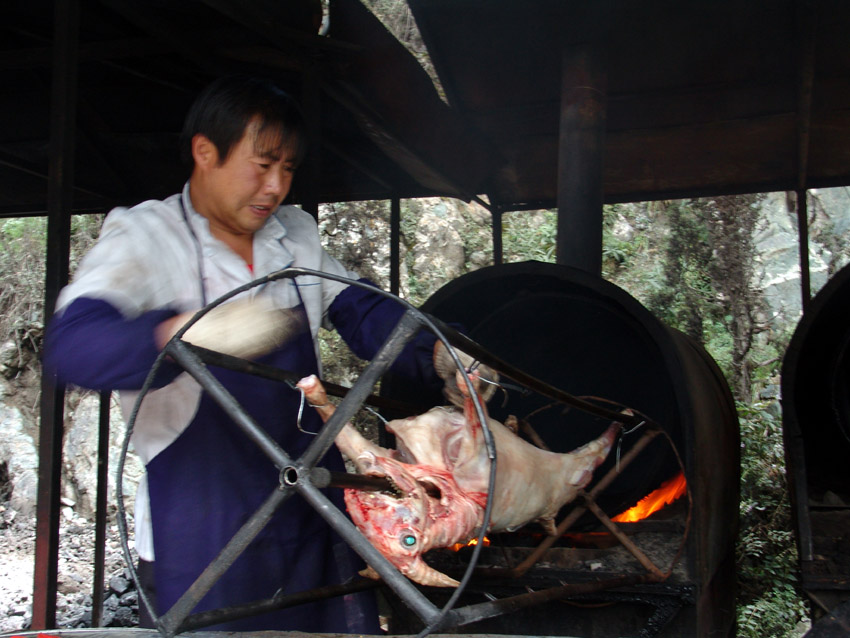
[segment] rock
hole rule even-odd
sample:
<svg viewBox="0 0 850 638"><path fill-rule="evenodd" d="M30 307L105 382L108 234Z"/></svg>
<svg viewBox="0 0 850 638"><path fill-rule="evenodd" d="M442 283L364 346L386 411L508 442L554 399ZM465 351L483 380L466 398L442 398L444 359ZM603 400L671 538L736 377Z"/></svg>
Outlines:
<svg viewBox="0 0 850 638"><path fill-rule="evenodd" d="M138 618L129 607L119 607L114 613L113 620L107 625L114 627L130 627L138 625Z"/></svg>
<svg viewBox="0 0 850 638"><path fill-rule="evenodd" d="M138 604L138 593L135 589L127 592L123 594L119 600L120 605L126 607L136 607Z"/></svg>
<svg viewBox="0 0 850 638"><path fill-rule="evenodd" d="M830 490L825 492L823 499L823 504L827 506L843 508L847 506L847 504L841 496L834 492Z"/></svg>
<svg viewBox="0 0 850 638"><path fill-rule="evenodd" d="M0 346L0 375L8 379L16 377L20 371L26 367L32 358L32 351L27 348L22 348L13 340L8 340Z"/></svg>
<svg viewBox="0 0 850 638"><path fill-rule="evenodd" d="M11 490L9 502L13 508L28 516L34 515L37 490L37 476L38 460L35 443L32 438L26 431L23 416L18 408L0 402L0 464L5 465Z"/></svg>
<svg viewBox="0 0 850 638"><path fill-rule="evenodd" d="M66 472L74 497L66 494L66 498L77 501L76 510L82 516L88 518L94 514L97 480L97 459L100 400L100 394L88 392L80 395L76 405L70 400L68 415L69 425L65 436L64 460ZM113 395L110 406L109 445L110 452L108 462L110 503L114 503L115 485L115 474L125 431L124 423L117 399L117 395ZM133 509L135 488L144 471L142 464L134 454L130 454L125 465L122 488L127 497L125 505L131 514Z"/></svg>
<svg viewBox="0 0 850 638"><path fill-rule="evenodd" d="M114 612L119 606L119 602L118 597L112 594L106 598L104 602L104 608Z"/></svg>
<svg viewBox="0 0 850 638"><path fill-rule="evenodd" d="M110 579L109 584L110 589L116 594L120 596L128 590L130 586L130 582L126 579L120 576L116 576Z"/></svg>
<svg viewBox="0 0 850 638"><path fill-rule="evenodd" d="M59 581L57 589L60 593L65 594L77 593L81 591L82 587L81 583L74 580L74 579L64 578Z"/></svg>
<svg viewBox="0 0 850 638"><path fill-rule="evenodd" d="M78 628L82 628L91 627L92 621L92 617L93 613L91 609L87 609L79 616L77 621L74 626Z"/></svg>

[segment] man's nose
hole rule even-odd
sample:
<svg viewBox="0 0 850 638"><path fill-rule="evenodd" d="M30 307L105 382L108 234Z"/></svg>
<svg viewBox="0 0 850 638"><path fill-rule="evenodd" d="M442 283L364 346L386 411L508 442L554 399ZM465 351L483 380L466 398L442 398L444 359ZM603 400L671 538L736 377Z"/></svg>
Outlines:
<svg viewBox="0 0 850 638"><path fill-rule="evenodd" d="M285 190L287 187L287 180L283 169L269 171L265 183L265 192L268 194L277 196L286 195Z"/></svg>

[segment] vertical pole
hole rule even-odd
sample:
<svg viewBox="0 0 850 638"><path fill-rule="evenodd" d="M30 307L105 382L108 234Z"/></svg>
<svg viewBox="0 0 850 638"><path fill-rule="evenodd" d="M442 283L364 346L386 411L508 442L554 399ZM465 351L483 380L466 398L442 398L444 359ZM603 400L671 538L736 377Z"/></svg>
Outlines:
<svg viewBox="0 0 850 638"><path fill-rule="evenodd" d="M811 116L814 81L815 51L819 4L817 0L798 0L797 5L799 75L797 125L797 184L796 195L799 241L800 248L799 252L801 276L801 307L805 313L811 298L810 267L808 244L809 237L808 228L807 180L809 153Z"/></svg>
<svg viewBox="0 0 850 638"><path fill-rule="evenodd" d="M562 53L562 75L558 175L558 220L556 258L557 263L573 266L594 274L601 274L602 262L602 227L604 142L606 123L606 76L600 60L600 47L588 44L565 47Z"/></svg>
<svg viewBox="0 0 850 638"><path fill-rule="evenodd" d="M390 292L399 296L400 286L400 240L401 236L400 231L401 218L400 197L394 196L391 200L390 231L391 232L390 245Z"/></svg>
<svg viewBox="0 0 850 638"><path fill-rule="evenodd" d="M44 314L46 323L54 310L59 291L68 281L75 139L74 130L76 118L79 0L56 0L54 12L54 41L51 107L47 247ZM38 630L56 627L56 596L58 581L58 555L63 426L64 388L47 372L42 376L39 440L39 485L38 489L32 629Z"/></svg>
<svg viewBox="0 0 850 638"><path fill-rule="evenodd" d="M314 216L317 220L320 195L321 161L321 93L318 71L314 68L308 68L302 76L302 106L306 121L309 146L304 164L299 170L299 188L302 209Z"/></svg>
<svg viewBox="0 0 850 638"><path fill-rule="evenodd" d="M105 554L107 507L108 496L109 434L110 400L111 394L108 390L100 393L97 468L96 507L95 534L94 571L92 598L92 627L100 627L102 619L103 599L105 575Z"/></svg>
<svg viewBox="0 0 850 638"><path fill-rule="evenodd" d="M503 264L503 230L502 226L503 212L503 208L496 206L491 210L492 222L493 261L495 266Z"/></svg>
<svg viewBox="0 0 850 638"><path fill-rule="evenodd" d="M801 278L801 307L804 313L807 309L811 298L809 245L808 218L807 189L803 188L796 191L796 204L798 223L799 254Z"/></svg>

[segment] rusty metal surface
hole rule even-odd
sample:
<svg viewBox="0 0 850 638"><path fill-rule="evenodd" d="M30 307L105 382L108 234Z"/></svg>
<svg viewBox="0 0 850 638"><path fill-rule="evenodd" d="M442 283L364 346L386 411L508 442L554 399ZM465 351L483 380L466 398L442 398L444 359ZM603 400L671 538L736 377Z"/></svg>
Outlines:
<svg viewBox="0 0 850 638"><path fill-rule="evenodd" d="M833 276L811 301L792 338L784 358L782 371L783 427L788 477L798 544L802 587L812 601L815 613L828 612L843 601L850 600L850 476L847 470L847 458L850 453L850 396L847 381L850 370L850 332L847 327L846 310L850 295L850 268L845 267Z"/></svg>
<svg viewBox="0 0 850 638"><path fill-rule="evenodd" d="M653 438L642 430L624 439L618 468L615 453L595 471L595 483L590 484L591 503L576 502L565 509L558 531L578 535L588 531L587 515L580 511L589 505L601 515L621 513L684 466L693 510L677 514L683 526L666 538L671 554L664 561L639 559L624 551L636 568L662 581L666 571L678 570L678 581L693 584L693 600L675 618L687 635L724 635L732 627L735 594L734 553L738 515L739 475L739 434L734 402L722 374L706 353L683 335L665 327L629 295L612 284L571 267L529 262L482 269L453 281L432 296L423 308L445 321L465 324L470 336L497 357L529 370L550 384L598 401L608 399L614 410L626 405L646 415L648 423L658 423L667 436ZM550 403L540 397L508 389L503 402L491 401L490 413L499 420L510 414L529 419L540 436L553 451L569 451L589 439L592 424L574 410L540 410ZM517 576L515 588L528 583L524 580L547 569L533 566L540 557L528 554L511 563L487 570L482 576ZM408 391L388 380L381 392L402 401ZM586 565L564 573L564 579L573 579L584 570L585 577L595 577ZM608 611L609 617L627 618L633 611ZM580 635L611 635L584 627ZM541 546L545 552L558 540L551 536ZM522 621L535 628L533 613ZM540 544L540 538L524 545L530 549ZM671 453L670 440L682 456Z"/></svg>

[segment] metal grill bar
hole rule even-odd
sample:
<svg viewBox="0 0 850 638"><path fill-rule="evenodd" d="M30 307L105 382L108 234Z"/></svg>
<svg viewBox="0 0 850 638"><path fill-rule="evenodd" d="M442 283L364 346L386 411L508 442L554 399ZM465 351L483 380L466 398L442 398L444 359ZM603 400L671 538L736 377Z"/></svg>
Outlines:
<svg viewBox="0 0 850 638"><path fill-rule="evenodd" d="M408 310L402 317L389 337L343 400L337 407L333 415L314 439L300 459L300 465L313 467L324 456L333 444L334 440L344 426L354 415L368 396L380 378L391 366L407 344L421 328L421 320Z"/></svg>
<svg viewBox="0 0 850 638"><path fill-rule="evenodd" d="M209 626L296 606L312 602L373 589L379 585L379 581L360 579L350 583L323 587L308 591L276 596L270 599L231 607L203 612L189 616L178 629L178 633L194 630Z"/></svg>
<svg viewBox="0 0 850 638"><path fill-rule="evenodd" d="M212 374L197 355L189 349L186 343L178 339L173 339L166 347L167 352L187 371L191 374L237 425L275 464L280 469L292 464L290 457L241 407L238 402L221 384Z"/></svg>

